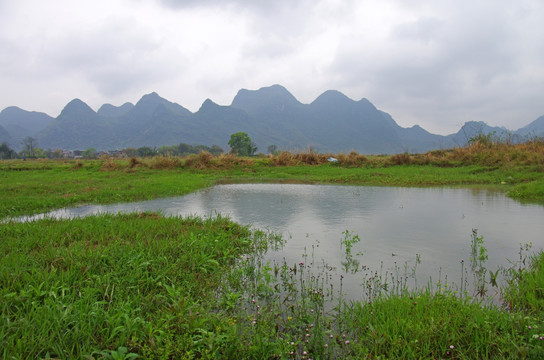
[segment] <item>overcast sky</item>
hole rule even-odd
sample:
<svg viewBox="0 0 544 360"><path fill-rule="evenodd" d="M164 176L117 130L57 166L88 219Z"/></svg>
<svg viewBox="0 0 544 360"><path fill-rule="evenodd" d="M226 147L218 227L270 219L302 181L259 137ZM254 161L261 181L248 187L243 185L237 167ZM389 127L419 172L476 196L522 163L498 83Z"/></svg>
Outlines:
<svg viewBox="0 0 544 360"><path fill-rule="evenodd" d="M207 97L220 105L229 105L240 88L255 89L276 84L284 85L300 102L309 103L326 90L335 89L355 100L366 98L405 127L417 124L434 133L445 134L456 132L465 121L474 120L515 130L544 115L544 1L540 0L165 0L0 0L0 110L13 105L29 110L46 112L55 118L71 99L80 98L96 110L104 103L116 105L138 101L142 95L154 92L195 112Z"/></svg>

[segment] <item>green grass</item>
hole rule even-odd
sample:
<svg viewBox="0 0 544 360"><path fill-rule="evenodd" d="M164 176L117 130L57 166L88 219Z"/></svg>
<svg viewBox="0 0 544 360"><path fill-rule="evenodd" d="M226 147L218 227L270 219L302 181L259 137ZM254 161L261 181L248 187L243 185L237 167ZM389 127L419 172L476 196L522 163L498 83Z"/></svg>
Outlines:
<svg viewBox="0 0 544 360"><path fill-rule="evenodd" d="M456 296L450 293L433 293L429 291L418 291L398 296L381 298L368 304L353 303L348 311L352 314L347 319L346 328L355 329L352 336L355 340L353 345L352 354L368 356L372 358L424 359L505 359L538 358L544 355L544 341L532 338L535 333L540 337L541 332L531 330L530 326L539 327L543 325L542 318L529 318L519 313L509 313L496 308L484 306Z"/></svg>
<svg viewBox="0 0 544 360"><path fill-rule="evenodd" d="M544 354L544 320L542 308L543 252L529 261L523 257L507 273L507 282L501 285L507 299L506 308L492 306L458 294L442 284L417 290L395 289L376 283L382 290L365 300L350 302L343 301L341 289L332 289L327 281L327 271L308 264L272 264L263 262L263 253L271 246L282 245L277 236L235 224L221 217L211 219L164 217L154 212L123 215L103 215L71 220L43 220L26 223L3 223L0 230L0 358L11 359L57 358L62 359L119 359L138 358L161 359L310 359L363 358L540 359ZM348 254L348 243L357 239L355 234L346 233L343 245Z"/></svg>
<svg viewBox="0 0 544 360"><path fill-rule="evenodd" d="M316 359L359 358L378 359L398 358L415 359L540 359L544 357L544 254L542 250L503 271L505 282L499 284L505 304L498 307L434 286L413 290L376 291L371 298L355 302L344 302L340 289L329 288L325 271L302 264L268 264L262 262L262 252L279 241L277 236L235 224L222 217L209 219L168 217L155 213L105 215L69 220L46 219L27 223L0 223L0 359L173 359ZM344 164L318 163L316 154L284 155L282 159L266 158L239 159L228 155L216 159L205 154L189 159L174 158L78 161L0 161L0 218L38 213L53 209L89 203L110 203L182 195L221 182L292 182L392 186L451 186L476 187L503 192L516 199L544 203L544 178L539 144L532 155L521 148L500 147L495 155L486 147L434 152L420 156L365 157L352 154L342 157ZM346 253L358 234L345 233ZM296 165L276 166L278 160Z"/></svg>
<svg viewBox="0 0 544 360"><path fill-rule="evenodd" d="M523 311L532 315L538 315L544 313L544 251L532 256L528 261L528 267L523 266L525 261L520 266L509 269L509 285L505 290L503 296L509 307L513 309Z"/></svg>
<svg viewBox="0 0 544 360"><path fill-rule="evenodd" d="M111 166L112 160L76 161L49 161L45 160L25 161L0 161L0 218L45 212L53 209L84 204L126 202L181 195L218 183L233 182L290 182L393 186L447 186L482 187L503 192L519 200L544 203L544 173L540 167L507 167L472 165L453 167L442 167L431 165L413 165L348 167L334 164L279 166L271 166L267 158L244 162L226 167L197 169L182 167L159 169L144 165L130 166L126 160L117 160L118 166Z"/></svg>
<svg viewBox="0 0 544 360"><path fill-rule="evenodd" d="M53 209L84 204L98 203L102 204L143 200L186 194L207 186L211 185L210 179L193 171L154 170L146 168L139 168L115 171L105 171L101 169L102 161L69 162L47 161L13 161L0 163L0 217L15 216L39 213Z"/></svg>
<svg viewBox="0 0 544 360"><path fill-rule="evenodd" d="M30 223L8 223L1 226L0 261L0 357L4 359L24 359L47 358L75 359L125 347L131 352L156 358L164 354L176 358L182 358L193 348L193 337L203 329L212 329L217 320L212 311L214 292L224 274L240 255L249 250L256 236L247 229L222 218L204 220L197 218L165 218L153 212L118 216L107 215L67 221L44 220Z"/></svg>

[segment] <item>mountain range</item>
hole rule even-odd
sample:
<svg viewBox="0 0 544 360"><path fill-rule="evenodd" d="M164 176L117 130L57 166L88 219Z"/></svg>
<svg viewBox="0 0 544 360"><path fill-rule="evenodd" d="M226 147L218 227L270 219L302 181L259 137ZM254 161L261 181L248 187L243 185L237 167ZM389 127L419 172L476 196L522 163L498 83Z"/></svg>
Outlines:
<svg viewBox="0 0 544 360"><path fill-rule="evenodd" d="M0 142L6 142L15 149L19 149L23 138L29 136L35 138L39 147L49 149L83 150L92 147L98 150L111 150L142 146L157 147L182 143L194 145L218 145L227 151L230 134L242 131L247 133L256 144L260 152L265 152L270 144L280 149L295 151L312 148L316 151L338 153L354 150L360 153L375 154L410 152L415 153L464 145L473 135L494 133L498 136L508 136L519 139L544 135L544 115L516 132L490 126L482 122L468 122L455 134L445 136L432 134L417 125L409 128L400 127L389 114L378 109L366 98L356 101L335 90L326 91L309 104L302 104L286 89L278 84L256 90L240 89L229 106L221 106L208 99L203 103L198 111L194 113L180 105L166 100L154 92L143 96L136 104L126 103L119 107L104 103L96 112L78 98L70 101L55 119L44 113L27 111L16 107L9 107L0 112Z"/></svg>

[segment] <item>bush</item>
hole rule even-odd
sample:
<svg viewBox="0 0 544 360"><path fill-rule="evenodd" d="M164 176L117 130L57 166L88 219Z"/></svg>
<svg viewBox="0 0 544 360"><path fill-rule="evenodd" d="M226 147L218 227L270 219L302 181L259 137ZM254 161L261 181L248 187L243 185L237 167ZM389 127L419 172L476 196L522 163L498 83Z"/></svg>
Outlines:
<svg viewBox="0 0 544 360"><path fill-rule="evenodd" d="M348 166L355 166L355 167L364 165L368 162L368 158L364 155L358 153L354 151L351 151L348 155L344 154L338 154L336 157L341 165Z"/></svg>
<svg viewBox="0 0 544 360"><path fill-rule="evenodd" d="M150 166L151 166L152 169L173 169L178 168L182 166L181 161L179 158L167 156L159 156L153 158Z"/></svg>
<svg viewBox="0 0 544 360"><path fill-rule="evenodd" d="M412 162L411 157L410 155L406 153L401 153L403 154L398 154L391 156L390 160L391 164L396 165L400 165L411 164Z"/></svg>
<svg viewBox="0 0 544 360"><path fill-rule="evenodd" d="M279 155L276 155L270 156L270 163L276 166L293 166L298 164L299 162L290 152L286 151L282 151Z"/></svg>

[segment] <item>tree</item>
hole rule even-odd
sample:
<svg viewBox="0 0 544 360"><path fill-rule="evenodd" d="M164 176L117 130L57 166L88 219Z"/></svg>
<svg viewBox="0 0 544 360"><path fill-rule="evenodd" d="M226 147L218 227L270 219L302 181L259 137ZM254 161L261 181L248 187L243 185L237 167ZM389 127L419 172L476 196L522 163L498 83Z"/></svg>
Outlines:
<svg viewBox="0 0 544 360"><path fill-rule="evenodd" d="M274 154L277 150L277 146L273 144L268 146L267 151L270 154Z"/></svg>
<svg viewBox="0 0 544 360"><path fill-rule="evenodd" d="M47 153L47 157L55 159L63 158L64 156L63 150L61 149L55 149L53 150L48 150Z"/></svg>
<svg viewBox="0 0 544 360"><path fill-rule="evenodd" d="M156 153L155 149L153 149L147 146L143 146L139 148L138 147L137 152L138 156L143 157L153 156L157 154Z"/></svg>
<svg viewBox="0 0 544 360"><path fill-rule="evenodd" d="M23 139L22 138L21 144L23 145L23 149L21 151L22 156L35 157L35 150L37 146L37 140L32 137L28 136Z"/></svg>
<svg viewBox="0 0 544 360"><path fill-rule="evenodd" d="M5 142L3 142L0 146L0 159L12 159L16 157L16 152L10 148L8 144Z"/></svg>
<svg viewBox="0 0 544 360"><path fill-rule="evenodd" d="M210 153L217 156L218 155L222 154L224 152L222 148L219 146L214 144L214 145L211 146L209 150Z"/></svg>
<svg viewBox="0 0 544 360"><path fill-rule="evenodd" d="M240 156L252 156L257 151L257 147L252 141L248 134L244 132L238 132L233 134L232 134L228 144L231 148L231 153L235 153Z"/></svg>
<svg viewBox="0 0 544 360"><path fill-rule="evenodd" d="M91 147L87 149L82 153L82 157L87 159L91 159L95 158L96 149L92 147Z"/></svg>
<svg viewBox="0 0 544 360"><path fill-rule="evenodd" d="M163 156L173 156L177 155L177 147L175 146L167 146L166 145L159 147L157 150L158 154L162 155Z"/></svg>
<svg viewBox="0 0 544 360"><path fill-rule="evenodd" d="M192 146L188 144L184 143L180 143L177 147L178 149L178 153L179 155L183 155L187 154L192 153Z"/></svg>
<svg viewBox="0 0 544 360"><path fill-rule="evenodd" d="M135 157L137 154L137 149L135 148L125 148L123 151L127 157Z"/></svg>
<svg viewBox="0 0 544 360"><path fill-rule="evenodd" d="M37 147L35 148L34 149L34 158L47 158L47 151L41 148Z"/></svg>

